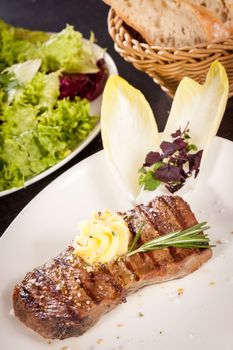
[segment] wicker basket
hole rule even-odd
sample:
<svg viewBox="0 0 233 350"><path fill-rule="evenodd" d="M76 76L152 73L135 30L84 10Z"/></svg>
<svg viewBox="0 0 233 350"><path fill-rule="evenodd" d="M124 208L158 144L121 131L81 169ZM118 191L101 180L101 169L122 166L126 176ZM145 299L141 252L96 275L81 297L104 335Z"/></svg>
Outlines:
<svg viewBox="0 0 233 350"><path fill-rule="evenodd" d="M159 46L151 46L142 40L133 38L132 36L136 37L136 33L130 30L120 17L116 14L114 10L110 9L108 17L108 30L115 44L115 49L126 61L131 63L138 69L145 72L153 78L154 82L160 85L162 89L169 95L173 97L180 81L184 76L188 76L200 83L204 81L208 70L211 63L216 60L220 61L224 66L228 75L230 87L229 97L233 96L233 36L223 39L196 45L192 47L187 47L179 49L173 48L163 48Z"/></svg>

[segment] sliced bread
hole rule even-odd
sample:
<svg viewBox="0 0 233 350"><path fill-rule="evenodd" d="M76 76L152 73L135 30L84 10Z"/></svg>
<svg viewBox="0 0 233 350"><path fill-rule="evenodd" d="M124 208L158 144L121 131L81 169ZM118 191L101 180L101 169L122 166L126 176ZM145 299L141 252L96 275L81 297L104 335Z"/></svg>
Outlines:
<svg viewBox="0 0 233 350"><path fill-rule="evenodd" d="M196 44L212 40L216 38L229 35L229 33L220 20L205 8L197 5L188 3L187 1L157 0L140 0L136 1L132 0L103 0L112 7L116 12L128 25L141 34L144 39L151 45L171 47L175 47L192 46Z"/></svg>
<svg viewBox="0 0 233 350"><path fill-rule="evenodd" d="M213 13L213 12L206 8L205 7L194 4L190 4L191 7L195 14L199 19L201 21L203 30L204 30L207 36L207 41L211 41L212 40L226 37L230 35L230 31L228 29Z"/></svg>
<svg viewBox="0 0 233 350"><path fill-rule="evenodd" d="M227 24L229 27L233 27L233 0L224 0L224 3L228 11Z"/></svg>
<svg viewBox="0 0 233 350"><path fill-rule="evenodd" d="M222 22L223 23L225 23L227 21L228 15L228 11L225 5L223 0L187 0L188 3L193 3L193 4L202 6L213 12L212 13ZM232 2L233 4L233 1Z"/></svg>
<svg viewBox="0 0 233 350"><path fill-rule="evenodd" d="M233 33L233 0L186 0L187 2L192 3L196 5L200 5L206 8L211 11L224 25L224 26L230 34L231 36Z"/></svg>

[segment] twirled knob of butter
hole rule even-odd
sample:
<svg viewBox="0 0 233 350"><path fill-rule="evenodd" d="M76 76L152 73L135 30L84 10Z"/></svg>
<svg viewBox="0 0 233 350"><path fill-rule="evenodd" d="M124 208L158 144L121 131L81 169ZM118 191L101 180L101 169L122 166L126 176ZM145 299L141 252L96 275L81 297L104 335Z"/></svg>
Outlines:
<svg viewBox="0 0 233 350"><path fill-rule="evenodd" d="M128 250L128 245L130 236L130 232L126 223L123 218L119 215L106 210L102 212L94 212L90 220L82 222L79 225L80 235L76 236L73 245L74 249L74 254L82 258L85 262L89 264L106 263L110 261L114 258L125 254Z"/></svg>

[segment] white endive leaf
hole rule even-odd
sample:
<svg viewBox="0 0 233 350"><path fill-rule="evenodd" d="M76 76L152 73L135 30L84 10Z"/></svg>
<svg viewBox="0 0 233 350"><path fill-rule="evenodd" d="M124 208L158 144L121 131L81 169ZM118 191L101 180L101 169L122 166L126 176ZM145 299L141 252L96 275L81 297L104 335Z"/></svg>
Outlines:
<svg viewBox="0 0 233 350"><path fill-rule="evenodd" d="M158 147L160 141L157 127L153 113L148 103L142 93L133 87L120 77L116 75L112 75L108 80L104 90L101 114L101 130L104 150L111 163L117 172L122 181L134 198L136 198L140 191L140 187L138 183L139 176L138 171L142 166L144 162L146 154L150 151Z"/></svg>
<svg viewBox="0 0 233 350"><path fill-rule="evenodd" d="M13 65L8 68L6 68L3 72L13 73L20 84L25 84L29 82L33 79L35 75L38 71L41 65L41 59L36 59L34 60L29 60L22 63L18 63Z"/></svg>
<svg viewBox="0 0 233 350"><path fill-rule="evenodd" d="M173 101L171 110L162 138L164 140L168 140L171 138L171 134L181 127L183 131L189 122L188 127L190 131L191 141L193 143L200 149L204 150L203 156L206 156L206 150L212 138L216 135L224 113L228 97L229 87L228 78L225 69L219 62L216 61L211 64L205 83L201 85L189 78L185 77L180 83L178 87Z"/></svg>
<svg viewBox="0 0 233 350"><path fill-rule="evenodd" d="M20 91L21 87L21 85L24 85L32 81L32 80L36 74L38 72L41 65L41 59L36 59L34 60L28 60L22 63L18 63L11 66L7 68L2 72L4 73L8 73L13 74L14 77L13 77L12 81L17 81L19 85L18 87L12 88L7 89L8 97L7 103L10 104L13 100L18 92Z"/></svg>

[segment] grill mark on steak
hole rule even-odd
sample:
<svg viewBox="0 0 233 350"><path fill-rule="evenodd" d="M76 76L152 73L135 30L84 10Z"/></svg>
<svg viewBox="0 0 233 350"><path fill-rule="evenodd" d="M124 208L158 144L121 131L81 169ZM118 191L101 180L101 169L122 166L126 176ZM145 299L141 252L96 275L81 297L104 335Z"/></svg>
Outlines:
<svg viewBox="0 0 233 350"><path fill-rule="evenodd" d="M121 297L122 293L122 287L116 284L116 283L112 276L108 273L106 269L99 267L98 270L88 271L87 267L83 260L78 258L74 259L72 256L73 249L71 246L70 251L70 255L65 259L57 258L56 261L58 261L60 269L60 278L65 282L64 289L65 293L70 295L73 290L74 282L79 278L79 285L84 292L87 297L84 301L90 305L91 303L98 304L107 299L111 300L117 297ZM73 278L76 273L76 280Z"/></svg>
<svg viewBox="0 0 233 350"><path fill-rule="evenodd" d="M174 203L171 202L166 200L165 198L161 198L157 205L159 205L161 209L165 213L165 217L168 217L173 229L173 231L175 227L178 231L178 229L182 229L182 227L185 227L185 222L182 216L178 215L178 207L177 205L174 209Z"/></svg>
<svg viewBox="0 0 233 350"><path fill-rule="evenodd" d="M131 215L130 220L131 227L132 227L134 232L137 232L142 222L144 222L144 226L141 233L139 245L147 242L159 236L156 218L156 214L152 214L151 208L145 205L140 205L135 208L134 215ZM174 261L173 257L170 253L169 249L166 248L161 250L157 250L140 254L140 256L144 257L144 262L141 262L139 266L147 266L148 268L147 272L143 271L142 273L149 276L150 271L156 270L157 274L160 275L167 273L167 263L173 263ZM141 278L139 275L139 280Z"/></svg>
<svg viewBox="0 0 233 350"><path fill-rule="evenodd" d="M81 305L83 309L88 309L87 305L92 305L96 304L95 299L92 298L83 287L80 277L82 274L80 269L80 265L82 265L82 261L78 259L76 263L76 268L72 265L67 262L70 261L73 265L73 261L72 254L73 248L70 247L67 251L67 253L63 258L58 258L54 259L54 263L50 265L50 268L46 269L47 273L53 280L56 284L57 287L64 296L68 296L71 301L76 305Z"/></svg>
<svg viewBox="0 0 233 350"><path fill-rule="evenodd" d="M108 269L108 270L115 279L119 285L124 286L125 290L127 291L131 286L134 283L138 280L138 278L133 271L132 271L128 268L126 262L124 261L126 260L121 258L113 261L107 264L105 268Z"/></svg>
<svg viewBox="0 0 233 350"><path fill-rule="evenodd" d="M78 317L78 311L65 296L61 294L60 291L55 288L53 283L51 279L43 273L43 271L39 269L35 269L25 284L23 284L23 288L18 290L18 295L26 308L26 312L24 312L24 316L25 322L29 319L29 324L31 321L31 313L34 319L38 322L42 321L47 319L47 315L50 315L50 318L55 318L58 320L62 318L64 320L68 320L72 319L77 321ZM32 282L36 280L36 283ZM38 294L38 290L40 291Z"/></svg>
<svg viewBox="0 0 233 350"><path fill-rule="evenodd" d="M156 211L152 211L149 206L142 204L140 205L139 205L134 209L137 211L142 215L143 215L145 221L147 221L149 225L150 226L155 230L154 235L159 236L157 229L158 228L157 224L156 215ZM155 233L157 232L157 234ZM155 236L154 237L155 239Z"/></svg>
<svg viewBox="0 0 233 350"><path fill-rule="evenodd" d="M51 312L56 311L57 308L60 309L60 300L68 304L70 304L70 300L66 300L67 298L57 287L54 283L52 279L46 274L46 270L38 268L34 270L34 275L32 275L32 278L28 280L28 282L25 286L25 288L29 289L34 295L35 300L37 298L41 299L39 303L42 307L42 305L46 308L51 308ZM51 299L48 299L48 295L52 297L52 303L51 301L50 303ZM38 294L37 293L37 288L40 292L40 295ZM34 286L34 282L35 280L35 284Z"/></svg>
<svg viewBox="0 0 233 350"><path fill-rule="evenodd" d="M170 252L168 248L164 248L166 249L157 250L145 253L149 255L154 262L155 266L164 270L164 266L168 263L169 263L173 262L173 257ZM142 233L141 240L142 238L142 243L144 243L153 239L159 236L159 228L157 224L156 215L155 213L153 216L153 225L151 224L152 225L147 224ZM143 205L144 206L140 205L135 209L139 211L141 218L142 221L145 221L150 215L151 217L151 208L147 206ZM149 220L150 223L152 223L152 220Z"/></svg>
<svg viewBox="0 0 233 350"><path fill-rule="evenodd" d="M104 301L112 302L112 300L118 299L122 301L125 300L123 296L124 290L123 292L123 288L119 285L117 283L113 278L110 273L104 266L100 266L99 268L90 273L92 280L92 285L90 285L90 289L89 292L92 291L92 293L96 295L97 303L101 303L99 302Z"/></svg>
<svg viewBox="0 0 233 350"><path fill-rule="evenodd" d="M132 210L125 213L121 214L127 223L131 232L134 237L140 228L142 223L145 223L141 231L140 237L138 246L154 238L159 235L152 225L150 220L149 220L147 215L142 215L140 208L142 206L137 206L132 212ZM144 269L144 273L146 267L150 266L150 268L159 268L158 262L151 256L152 254L145 253L143 254L136 254L135 256L125 260L125 263L128 269L130 269L134 275L137 281L142 277L140 277ZM139 270L138 266L142 266Z"/></svg>
<svg viewBox="0 0 233 350"><path fill-rule="evenodd" d="M187 228L197 223L195 217L186 202L182 201L183 202L177 201L175 196L173 201L170 200L170 198L164 196L160 197L158 201L153 201L150 203L151 207L163 212L163 217L164 219L162 223L159 218L159 229L162 234L165 234L173 231ZM183 259L187 256L193 254L197 254L197 250L188 249L182 248L169 247L169 251L175 262L181 261ZM188 216L188 220L183 217Z"/></svg>
<svg viewBox="0 0 233 350"><path fill-rule="evenodd" d="M73 254L73 249L74 248L70 247L70 254L72 261L71 260L72 267L75 272L75 280L80 286L83 292L83 293L86 297L84 300L84 304L88 309L90 304L98 304L98 296L94 294L91 290L91 287L93 283L91 274L87 272L86 266L84 262L81 259L77 258L74 259Z"/></svg>
<svg viewBox="0 0 233 350"><path fill-rule="evenodd" d="M37 269L35 274L35 278L40 289L42 287L41 295L44 297L40 301L40 307L44 308L43 312L47 311L51 314L53 314L57 317L72 319L77 321L80 317L80 313L76 307L76 303L75 303L70 290L68 295L68 290L63 290L63 288L57 288L58 286L45 272L47 271L44 269L41 270ZM65 311L62 307L63 305L67 307ZM52 299L50 298L52 295Z"/></svg>
<svg viewBox="0 0 233 350"><path fill-rule="evenodd" d="M123 213L119 212L117 213L122 216L124 220L127 224L130 231L133 236L135 236L137 232L137 230L134 226L133 224L132 226L132 219L134 218L135 214L135 210L130 210L128 211Z"/></svg>
<svg viewBox="0 0 233 350"><path fill-rule="evenodd" d="M185 202L183 201L184 202L177 201L177 199L178 198L174 197L174 201L171 201L169 197L164 197L160 199L162 200L161 201L166 204L173 213L176 218L176 219L180 224L182 228L186 228L191 226L195 224L197 222L195 217L191 210L190 209L189 205Z"/></svg>
<svg viewBox="0 0 233 350"><path fill-rule="evenodd" d="M135 208L134 216L131 216L130 221L131 227L133 228L134 232L138 231L143 221L144 225L141 231L140 239L139 241L139 245L141 245L146 242L154 238L158 235L157 231L152 227L151 223L148 219L148 217L142 214L140 210L140 206L139 206ZM159 268L159 265L157 260L153 258L153 254L143 253L145 254L140 254L140 258L142 261L140 262L140 266L143 266L143 270L147 269L147 271L150 269ZM131 266L132 268L132 263L134 263L133 258L131 262ZM134 255L137 256L138 254Z"/></svg>
<svg viewBox="0 0 233 350"><path fill-rule="evenodd" d="M139 277L138 272L136 272L134 267L132 266L132 262L130 258L130 262L127 258L123 260L125 261L124 262L128 270L133 274L135 281L138 281L139 279Z"/></svg>
<svg viewBox="0 0 233 350"><path fill-rule="evenodd" d="M82 259L77 257L73 253L73 247L69 247L56 258L27 274L21 283L15 287L13 295L13 303L16 316L29 327L33 329L45 338L56 338L63 339L68 337L81 335L96 322L105 313L120 303L125 301L125 296L137 290L145 285L161 282L181 277L196 270L211 257L211 249L195 249L167 248L144 253L139 253L129 257L125 256L103 265L88 267ZM142 230L139 244L142 244L160 235L179 229L183 229L191 226L197 222L188 205L180 197L170 196L157 197L147 205L139 205L134 209L121 214L127 223L133 237L143 221L145 224Z"/></svg>
<svg viewBox="0 0 233 350"><path fill-rule="evenodd" d="M128 257L125 258L125 261L128 268L134 273L137 278L136 279L137 281L141 279L143 279L144 275L147 271L147 268L144 263L144 260L141 254L135 254L135 255Z"/></svg>
<svg viewBox="0 0 233 350"><path fill-rule="evenodd" d="M135 280L138 281L141 277L144 270L145 273L145 261L144 254L136 254L128 258L124 259L125 264L127 268L128 269L129 269L134 276ZM134 237L135 236L139 229L142 223L142 221L136 210L136 206L135 210L131 210L126 213L121 214L126 222L127 222L129 228ZM142 242L141 238L145 229L145 225L141 233L139 241L141 245L143 243Z"/></svg>

